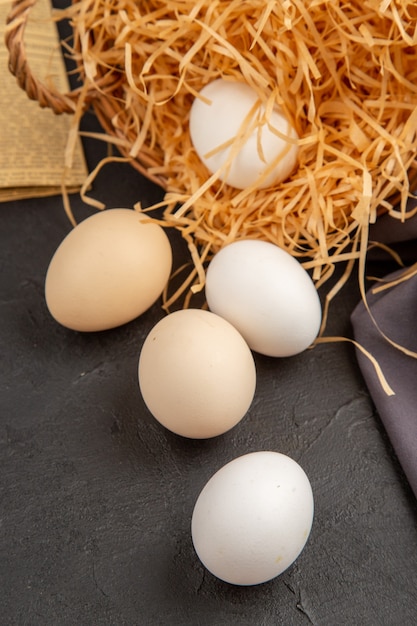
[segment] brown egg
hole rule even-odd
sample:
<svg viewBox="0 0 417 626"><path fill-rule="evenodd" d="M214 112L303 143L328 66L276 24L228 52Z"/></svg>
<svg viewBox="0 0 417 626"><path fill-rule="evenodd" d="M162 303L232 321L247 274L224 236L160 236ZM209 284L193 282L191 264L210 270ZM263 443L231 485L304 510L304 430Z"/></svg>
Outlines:
<svg viewBox="0 0 417 626"><path fill-rule="evenodd" d="M142 347L139 359L138 374L140 390L145 403L156 420L169 430L181 436L198 439L214 437L223 434L239 423L248 411L254 396L256 385L256 369L252 353L243 338L229 322L209 311L197 309L186 309L173 312L160 320L149 333Z"/></svg>
<svg viewBox="0 0 417 626"><path fill-rule="evenodd" d="M147 221L146 215L130 209L109 209L95 214L81 222L67 235L56 251L51 261L46 275L45 288L46 303L52 316L63 326L79 331L99 331L119 326L136 318L149 308L160 296L169 278L172 265L172 251L166 232L158 225Z"/></svg>

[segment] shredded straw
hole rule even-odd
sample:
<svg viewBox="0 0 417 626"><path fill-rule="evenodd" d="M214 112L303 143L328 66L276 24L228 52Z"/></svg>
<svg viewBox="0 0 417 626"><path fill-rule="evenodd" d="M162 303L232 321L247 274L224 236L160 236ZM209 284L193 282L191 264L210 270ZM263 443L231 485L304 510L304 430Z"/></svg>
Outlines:
<svg viewBox="0 0 417 626"><path fill-rule="evenodd" d="M97 93L93 103L105 130L104 138L114 144L141 171L165 188L164 202L150 209L163 207L163 225L178 229L188 243L194 267L182 286L165 304L170 305L183 291L198 292L204 285L204 265L215 251L236 239L251 238L271 241L301 260L319 288L333 273L337 263L347 264L345 273L328 296L328 301L344 283L358 258L362 269L368 245L368 228L383 212L403 221L413 213L406 208L417 173L417 4L407 0L189 0L80 0L63 12L71 21L75 38L66 48L76 62L85 91ZM220 77L233 81L243 81L255 89L266 112L279 105L299 134L299 165L288 180L266 189L251 187L239 191L219 181L220 171L211 176L193 150L188 129L189 107L204 85ZM237 146L242 135L234 138Z"/></svg>
<svg viewBox="0 0 417 626"><path fill-rule="evenodd" d="M163 204L165 225L179 229L188 242L196 265L223 246L239 238L258 238L275 243L301 260L319 286L330 277L336 263L359 257L363 226L375 221L382 211L404 221L411 183L417 175L416 149L417 109L417 8L414 2L403 0L304 1L178 0L167 1L103 0L81 0L66 10L74 28L74 46L71 50L86 86L97 91L108 137L127 156L145 164L147 175L163 185L166 192ZM219 77L251 84L268 111L276 104L283 109L299 133L299 166L288 180L269 188L237 190L219 181L219 172L211 177L193 150L188 130L188 116L192 101L204 85ZM205 274L198 266L193 291L201 289Z"/></svg>

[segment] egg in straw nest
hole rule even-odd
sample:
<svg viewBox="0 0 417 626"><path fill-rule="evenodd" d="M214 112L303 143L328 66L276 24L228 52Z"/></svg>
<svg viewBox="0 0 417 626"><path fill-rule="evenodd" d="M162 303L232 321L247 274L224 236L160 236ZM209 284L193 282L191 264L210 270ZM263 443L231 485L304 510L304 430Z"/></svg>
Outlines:
<svg viewBox="0 0 417 626"><path fill-rule="evenodd" d="M249 238L273 242L301 261L319 288L332 274L337 263L346 263L348 268L366 253L369 225L385 212L402 221L413 215L406 207L417 175L416 147L417 111L417 4L406 0L282 0L278 1L258 0L82 0L57 13L56 19L70 19L73 35L71 42L63 42L79 73L81 88L63 99L54 94L46 103L58 112L71 111L79 115L91 103L103 127L105 140L112 142L135 167L165 189L162 224L178 229L187 241L194 266L180 291L197 292L204 286L206 261L223 246L238 239ZM210 172L198 154L190 136L190 109L204 87L218 79L244 84L256 93L257 104L230 142L229 160L217 171ZM263 186L252 182L240 189L226 183L222 174L246 139L249 125L255 133L276 108L283 113L296 133L297 163L287 178ZM180 295L177 291L168 304Z"/></svg>

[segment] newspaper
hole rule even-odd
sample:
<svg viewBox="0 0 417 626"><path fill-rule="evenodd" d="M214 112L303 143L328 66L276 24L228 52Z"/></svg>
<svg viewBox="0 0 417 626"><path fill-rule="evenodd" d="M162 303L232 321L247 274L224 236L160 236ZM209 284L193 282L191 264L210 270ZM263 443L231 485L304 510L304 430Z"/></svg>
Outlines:
<svg viewBox="0 0 417 626"><path fill-rule="evenodd" d="M37 102L30 100L24 91L18 86L15 78L8 69L8 51L4 42L5 22L10 9L10 0L0 0L0 74L3 78L0 93L0 202L23 198L38 197L59 194L64 182L68 192L78 191L85 181L88 173L80 138L77 139L72 166L65 174L65 153L73 120L71 114L55 115L51 109L42 109ZM50 80L63 94L69 90L69 83L63 58L56 25L51 18L51 0L37 0L25 30L25 45L32 74L47 84Z"/></svg>

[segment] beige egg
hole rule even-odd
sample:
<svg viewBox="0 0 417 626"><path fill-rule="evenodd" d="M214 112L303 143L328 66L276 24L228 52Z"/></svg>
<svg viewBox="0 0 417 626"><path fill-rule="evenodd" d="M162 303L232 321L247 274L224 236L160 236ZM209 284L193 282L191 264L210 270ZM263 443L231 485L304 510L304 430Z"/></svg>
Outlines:
<svg viewBox="0 0 417 626"><path fill-rule="evenodd" d="M169 240L164 230L157 224L147 221L146 215L130 209L108 209L93 215L81 222L65 237L52 258L47 272L45 284L45 296L48 309L57 322L68 328L79 331L99 331L116 327L135 319L150 307L160 296L169 278L172 265L172 252Z"/></svg>
<svg viewBox="0 0 417 626"><path fill-rule="evenodd" d="M243 338L229 322L209 311L196 309L184 309L170 314L158 322L147 336L141 351L138 370L140 389L145 403L155 418L168 429L181 436L198 439L213 437L224 433L236 425L246 414L254 397L256 382L256 371L252 353Z"/></svg>

